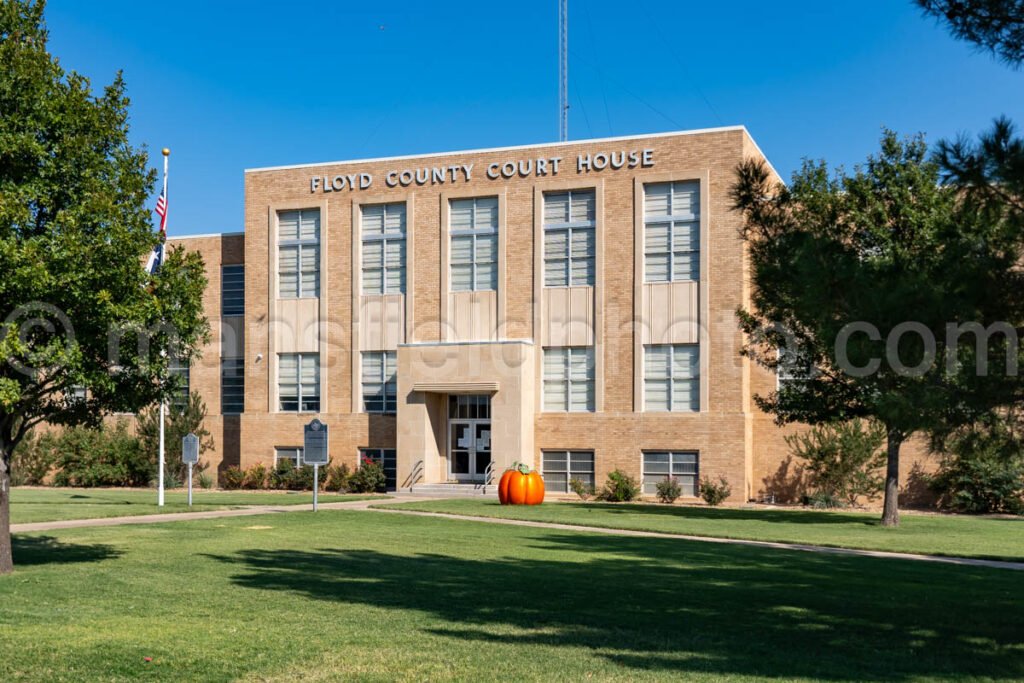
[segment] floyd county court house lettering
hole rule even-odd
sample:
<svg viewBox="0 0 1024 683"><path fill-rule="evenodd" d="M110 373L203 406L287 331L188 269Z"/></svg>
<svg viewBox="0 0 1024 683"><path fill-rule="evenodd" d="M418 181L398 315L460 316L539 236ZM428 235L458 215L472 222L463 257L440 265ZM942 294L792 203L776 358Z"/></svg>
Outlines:
<svg viewBox="0 0 1024 683"><path fill-rule="evenodd" d="M433 185L446 183L467 182L472 178L474 163L387 171L383 179L388 187ZM576 157L576 173L581 174L610 168L614 170L622 168L646 168L654 166L654 149L611 152L581 153ZM534 159L512 160L487 164L485 176L492 180L534 176L540 177L558 175L563 161L563 157L542 157ZM349 173L332 176L313 176L310 181L310 193L364 190L372 186L374 178L370 172Z"/></svg>

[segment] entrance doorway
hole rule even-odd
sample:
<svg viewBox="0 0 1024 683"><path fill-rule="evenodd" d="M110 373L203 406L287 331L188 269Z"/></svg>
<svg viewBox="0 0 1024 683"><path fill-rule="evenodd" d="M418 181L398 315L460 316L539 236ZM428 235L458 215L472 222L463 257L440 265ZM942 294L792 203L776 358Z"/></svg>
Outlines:
<svg viewBox="0 0 1024 683"><path fill-rule="evenodd" d="M491 438L490 397L486 395L453 395L449 399L448 460L448 478L462 482L484 482L488 466L491 461Z"/></svg>

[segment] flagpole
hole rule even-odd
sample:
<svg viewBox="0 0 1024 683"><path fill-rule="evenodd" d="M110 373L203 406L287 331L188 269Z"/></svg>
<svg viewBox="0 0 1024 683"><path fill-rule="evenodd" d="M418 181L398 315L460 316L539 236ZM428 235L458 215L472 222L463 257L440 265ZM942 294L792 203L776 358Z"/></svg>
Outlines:
<svg viewBox="0 0 1024 683"><path fill-rule="evenodd" d="M159 415L159 458L158 481L158 507L163 507L165 504L165 423L166 401L161 399ZM163 196L166 202L167 194L168 161L170 150L164 147L162 151L163 157L164 170L163 177ZM161 239L164 239L164 230L162 230ZM165 218L163 218L164 224L165 226Z"/></svg>

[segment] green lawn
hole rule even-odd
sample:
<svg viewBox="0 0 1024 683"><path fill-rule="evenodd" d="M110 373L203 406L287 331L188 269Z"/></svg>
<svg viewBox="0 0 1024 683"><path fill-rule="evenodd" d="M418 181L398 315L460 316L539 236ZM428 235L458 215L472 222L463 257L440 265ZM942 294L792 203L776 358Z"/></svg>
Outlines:
<svg viewBox="0 0 1024 683"><path fill-rule="evenodd" d="M774 680L827 681L1024 680L1024 583L1020 572L895 560L835 556L665 539L631 538L355 511L323 511L137 526L78 529L15 536L16 574L0 578L0 681L183 680L224 681L411 680Z"/></svg>
<svg viewBox="0 0 1024 683"><path fill-rule="evenodd" d="M114 517L238 508L255 505L291 505L312 503L312 493L285 493L250 491L194 491L193 506L188 508L186 491L167 491L163 509L156 505L157 494L155 490L77 489L55 488L51 489L13 488L11 496L11 515L13 524L79 519ZM320 503L351 501L377 497L373 496L345 495L321 493L319 499Z"/></svg>
<svg viewBox="0 0 1024 683"><path fill-rule="evenodd" d="M396 507L414 510L660 532L700 536L812 544L827 546L982 558L1024 560L1024 518L1009 519L943 515L902 514L899 529L882 528L877 514L820 511L719 508L633 504L563 503L548 502L540 506L501 506L496 500L452 499L392 504Z"/></svg>

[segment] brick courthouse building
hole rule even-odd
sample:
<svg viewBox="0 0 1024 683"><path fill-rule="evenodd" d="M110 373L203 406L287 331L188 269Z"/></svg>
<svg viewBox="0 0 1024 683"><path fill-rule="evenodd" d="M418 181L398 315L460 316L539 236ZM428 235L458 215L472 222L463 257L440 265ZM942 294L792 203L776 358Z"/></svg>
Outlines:
<svg viewBox="0 0 1024 683"><path fill-rule="evenodd" d="M570 477L599 485L617 467L643 480L645 494L671 472L692 497L699 476L727 477L736 501L758 497L785 462L784 432L754 406L752 395L773 391L778 378L743 357L735 310L749 302L749 281L739 217L727 197L737 163L763 154L743 127L346 162L310 164L245 171L245 232L171 240L203 254L210 282L205 301L216 341L187 372L191 388L205 397L216 447L205 456L220 467L301 459L302 426L316 416L331 427L331 457L355 465L359 451L384 461L392 487L449 482L479 485L517 460L541 469L551 491L565 491Z"/></svg>

